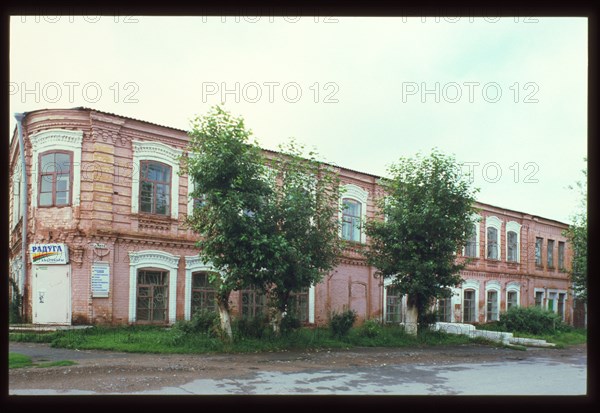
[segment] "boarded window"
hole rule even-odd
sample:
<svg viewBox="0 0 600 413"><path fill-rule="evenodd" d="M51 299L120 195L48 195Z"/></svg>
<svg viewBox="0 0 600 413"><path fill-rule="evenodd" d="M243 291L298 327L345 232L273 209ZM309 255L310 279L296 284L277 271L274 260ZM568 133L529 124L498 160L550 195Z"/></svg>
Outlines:
<svg viewBox="0 0 600 413"><path fill-rule="evenodd" d="M140 322L167 322L168 298L168 274L166 271L144 270L139 270L137 280L137 303L136 320Z"/></svg>

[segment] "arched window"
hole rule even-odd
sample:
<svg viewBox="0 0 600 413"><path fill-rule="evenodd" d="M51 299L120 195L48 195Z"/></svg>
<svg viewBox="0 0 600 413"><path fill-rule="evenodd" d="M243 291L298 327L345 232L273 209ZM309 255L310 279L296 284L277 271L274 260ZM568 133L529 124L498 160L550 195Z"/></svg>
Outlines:
<svg viewBox="0 0 600 413"><path fill-rule="evenodd" d="M342 218L342 239L359 242L361 241L361 231L362 227L361 222L361 203L355 200L348 198L344 198L342 201L343 205Z"/></svg>
<svg viewBox="0 0 600 413"><path fill-rule="evenodd" d="M137 273L137 287L136 310L136 321L142 323L164 323L168 322L169 293L168 284L169 279L168 271L151 269L140 269Z"/></svg>
<svg viewBox="0 0 600 413"><path fill-rule="evenodd" d="M486 258L493 260L501 260L500 249L500 231L502 222L497 217L493 216L488 216L486 219Z"/></svg>
<svg viewBox="0 0 600 413"><path fill-rule="evenodd" d="M521 225L514 221L509 221L506 225L506 253L507 261L512 262L520 262L520 239Z"/></svg>

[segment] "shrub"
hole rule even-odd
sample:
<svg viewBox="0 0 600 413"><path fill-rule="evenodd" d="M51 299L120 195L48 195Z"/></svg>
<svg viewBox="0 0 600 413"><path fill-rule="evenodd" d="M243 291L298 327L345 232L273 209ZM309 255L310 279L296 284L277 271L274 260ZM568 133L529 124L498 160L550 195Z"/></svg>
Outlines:
<svg viewBox="0 0 600 413"><path fill-rule="evenodd" d="M280 328L282 333L285 333L290 332L296 330L301 327L301 324L300 320L293 315L290 314L286 314L286 316L282 318Z"/></svg>
<svg viewBox="0 0 600 413"><path fill-rule="evenodd" d="M371 319L364 322L363 324L359 329L358 334L363 337L374 338L381 334L382 328L380 322L374 319Z"/></svg>
<svg viewBox="0 0 600 413"><path fill-rule="evenodd" d="M341 313L333 313L330 320L330 328L332 332L335 337L341 337L346 336L356 320L357 316L355 310L347 310Z"/></svg>
<svg viewBox="0 0 600 413"><path fill-rule="evenodd" d="M268 325L268 319L264 316L257 316L250 318L240 318L236 320L232 323L232 328L235 332L238 337L252 338L256 338L260 339L269 335L271 331Z"/></svg>
<svg viewBox="0 0 600 413"><path fill-rule="evenodd" d="M497 326L506 331L539 334L553 333L557 331L563 331L569 328L562 321L560 316L554 312L536 307L514 307L506 312L500 314L500 319Z"/></svg>
<svg viewBox="0 0 600 413"><path fill-rule="evenodd" d="M214 312L204 310L194 314L191 319L192 320L186 321L182 320L177 322L174 326L174 329L185 334L192 334L203 333L213 337L219 336L219 316Z"/></svg>

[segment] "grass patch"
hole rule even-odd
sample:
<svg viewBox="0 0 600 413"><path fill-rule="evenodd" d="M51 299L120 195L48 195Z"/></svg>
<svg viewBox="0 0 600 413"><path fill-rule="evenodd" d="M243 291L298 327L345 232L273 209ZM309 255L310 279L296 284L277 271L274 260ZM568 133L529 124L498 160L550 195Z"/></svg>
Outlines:
<svg viewBox="0 0 600 413"><path fill-rule="evenodd" d="M579 345L587 343L587 329L577 329L567 326L563 326L552 333L539 334L535 334L528 332L516 331L507 331L512 333L515 338L528 338L545 340L547 342L556 344L557 348L563 348L574 345ZM508 330L502 328L502 325L497 322L489 322L491 323L479 324L476 325L477 330L494 331L506 331Z"/></svg>
<svg viewBox="0 0 600 413"><path fill-rule="evenodd" d="M33 363L31 357L24 355L19 353L9 352L9 369L31 367L43 368L69 366L77 364L74 361L66 360L55 361L51 362L37 363Z"/></svg>
<svg viewBox="0 0 600 413"><path fill-rule="evenodd" d="M439 331L423 331L416 337L406 333L402 326L370 323L367 327L361 326L350 329L347 335L341 337L333 333L329 327L305 328L295 329L279 336L274 335L267 327L259 337L242 334L238 331L234 331L234 341L225 343L209 332L188 331L184 329L175 327L167 328L159 326L132 326L110 327L98 326L83 330L65 330L42 334L45 342L49 342L52 347L75 349L90 349L138 353L173 354L240 353L298 350L337 349L356 347L417 347L447 345L458 345L471 343L486 344L477 339L472 339L467 336L447 334ZM40 342L40 334L15 333L10 336L10 340Z"/></svg>

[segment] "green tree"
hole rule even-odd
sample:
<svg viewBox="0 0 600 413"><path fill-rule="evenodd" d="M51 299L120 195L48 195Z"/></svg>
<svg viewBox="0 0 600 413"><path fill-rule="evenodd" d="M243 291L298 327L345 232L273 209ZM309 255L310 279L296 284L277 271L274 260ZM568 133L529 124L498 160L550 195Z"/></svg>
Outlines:
<svg viewBox="0 0 600 413"><path fill-rule="evenodd" d="M570 188L578 191L581 197L579 210L572 216L572 223L564 233L570 244L573 252L572 263L571 267L569 271L574 295L585 303L587 303L587 251L588 247L587 240L588 231L587 220L587 167L581 171L584 175L584 180L576 182L576 187L570 186ZM583 160L587 162L587 158Z"/></svg>
<svg viewBox="0 0 600 413"><path fill-rule="evenodd" d="M339 177L332 167L317 160L317 154L311 150L306 156L304 147L292 141L286 145L280 147L280 152L270 161L270 167L276 174L270 182L273 189L272 196L268 202L269 210L267 214L275 225L272 242L274 254L265 271L269 274L264 278L270 282L264 285L271 299L273 330L279 331L283 313L288 307L290 294L301 291L320 281L323 275L333 269L337 264L342 248L342 242L338 235L339 226L338 215L340 210L338 201L339 191Z"/></svg>
<svg viewBox="0 0 600 413"><path fill-rule="evenodd" d="M271 195L272 189L264 178L263 167L264 160L257 144L248 142L252 133L245 128L243 119L234 117L216 105L206 116L194 118L190 133L189 156L183 158L183 172L187 172L194 183L193 197L202 201L201 207L195 208L192 216L187 219L188 225L199 234L199 257L212 265L218 272L211 276L211 282L217 289L217 302L222 328L228 337L232 338L229 298L231 292L250 286L262 286L265 281L263 277L266 257L271 253L271 222L264 220L265 216L258 213Z"/></svg>
<svg viewBox="0 0 600 413"><path fill-rule="evenodd" d="M366 222L366 232L370 239L366 254L369 264L375 266L379 276L392 279L392 284L402 294L407 294L408 314L412 316L412 325L407 326L411 332L416 333L416 326L425 320L426 313L435 298L450 297L452 287L459 285L463 281L458 273L466 265L466 261L459 262L455 254L464 246L471 231L476 189L472 189L469 182L461 173L460 167L453 157L445 155L434 149L427 158L419 154L413 158L404 157L389 168L390 178L381 180L385 195L377 201L381 216Z"/></svg>

